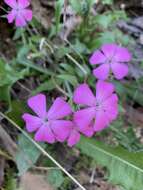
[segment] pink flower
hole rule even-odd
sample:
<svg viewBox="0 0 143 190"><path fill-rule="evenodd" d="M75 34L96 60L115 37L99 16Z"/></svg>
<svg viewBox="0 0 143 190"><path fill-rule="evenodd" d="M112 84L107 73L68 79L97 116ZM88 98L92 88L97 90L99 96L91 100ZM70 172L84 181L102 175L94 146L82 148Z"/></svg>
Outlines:
<svg viewBox="0 0 143 190"><path fill-rule="evenodd" d="M128 67L126 63L125 65L125 62L129 62L131 59L131 55L127 49L123 47L121 47L115 44L106 44L102 46L100 50L96 50L90 58L90 64L94 65L99 64L101 65L97 68L93 70L93 73L98 79L103 80L107 79L110 72L112 69L113 74L114 74L116 79L121 79L127 75L128 73Z"/></svg>
<svg viewBox="0 0 143 190"><path fill-rule="evenodd" d="M74 119L80 130L81 131L85 130L90 124L94 123L93 125L94 131L99 131L103 129L109 125L111 121L115 120L117 116L118 112L118 98L116 94L114 92L114 86L110 83L102 81L98 81L96 87L96 96L94 96L91 90L87 84L82 84L78 87L77 88L74 93L74 102L85 106L85 108L78 111L74 113Z"/></svg>
<svg viewBox="0 0 143 190"><path fill-rule="evenodd" d="M31 10L27 8L30 4L30 1L28 0L4 0L6 4L10 6L12 9L7 16L8 22L11 23L15 20L16 26L18 27L22 27L26 25L28 21L31 21L32 19L32 12Z"/></svg>
<svg viewBox="0 0 143 190"><path fill-rule="evenodd" d="M43 142L53 143L57 141L63 142L64 141L69 137L71 130L71 128L73 125L71 121L63 120L64 117L67 116L72 113L71 106L67 103L61 98L56 98L56 99L53 104L49 110L48 112L46 109L46 99L45 95L41 94L31 97L28 101L28 105L36 114L36 116L32 115L28 113L25 113L22 117L26 123L26 128L28 132L35 132L36 130L35 139L36 141Z"/></svg>
<svg viewBox="0 0 143 190"><path fill-rule="evenodd" d="M91 137L94 133L93 126L91 125L85 127L85 129L81 129L80 131L80 129L76 123L76 121L73 121L73 125L71 129L70 134L67 140L68 144L68 146L72 147L73 146L79 142L80 138L80 133L81 133L87 137Z"/></svg>

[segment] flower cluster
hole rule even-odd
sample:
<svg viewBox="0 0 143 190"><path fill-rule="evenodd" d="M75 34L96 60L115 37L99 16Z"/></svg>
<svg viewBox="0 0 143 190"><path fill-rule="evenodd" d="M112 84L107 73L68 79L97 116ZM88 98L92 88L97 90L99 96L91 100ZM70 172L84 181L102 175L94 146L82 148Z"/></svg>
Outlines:
<svg viewBox="0 0 143 190"><path fill-rule="evenodd" d="M8 22L11 23L15 21L16 26L18 27L22 27L26 25L27 23L28 22L32 20L32 10L28 8L30 5L30 0L4 0L7 5L11 7L11 9L7 16Z"/></svg>
<svg viewBox="0 0 143 190"><path fill-rule="evenodd" d="M41 94L35 95L37 96L31 97L28 101L28 106L35 112L36 116L26 113L23 115L23 119L24 119L26 123L26 127L28 132L32 132L36 131L35 140L41 142L46 142L50 143L67 141L69 146L75 145L80 139L80 134L90 137L96 132L101 130L108 126L110 122L114 120L117 116L118 112L118 100L117 96L114 92L114 86L110 83L102 81L98 81L96 87L96 97L92 92L87 84L82 84L78 86L74 93L73 101L78 104L85 106L86 107L73 113L71 106L60 97L56 98L56 99L50 109L47 112L46 105L46 99L45 95ZM64 118L70 116L70 120Z"/></svg>
<svg viewBox="0 0 143 190"><path fill-rule="evenodd" d="M73 103L75 103L79 109L75 111L72 110L71 106L60 97L56 98L51 107L47 112L46 105L46 99L45 95L41 94L31 97L28 101L28 106L35 112L36 116L26 113L23 116L23 118L26 123L26 128L28 132L36 132L34 137L36 141L41 142L46 142L50 143L61 142L67 141L68 146L72 147L74 145L79 142L81 133L87 137L91 137L97 132L102 130L108 126L111 122L117 118L118 112L118 98L115 92L115 88L113 84L104 80L108 78L110 70L112 70L114 74L116 79L121 79L128 74L128 67L126 62L130 62L131 56L127 49L119 46L115 44L107 44L102 46L100 50L96 50L93 54L89 60L91 64L102 64L92 72L99 79L96 84L96 92L95 96L90 88L87 83L80 84L75 90L73 94Z"/></svg>

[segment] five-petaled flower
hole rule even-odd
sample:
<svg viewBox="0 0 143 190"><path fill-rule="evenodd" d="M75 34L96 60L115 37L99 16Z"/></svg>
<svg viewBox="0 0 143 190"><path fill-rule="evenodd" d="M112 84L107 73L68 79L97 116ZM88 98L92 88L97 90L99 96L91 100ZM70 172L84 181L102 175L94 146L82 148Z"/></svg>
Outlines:
<svg viewBox="0 0 143 190"><path fill-rule="evenodd" d="M32 19L32 10L31 10L28 8L30 4L30 0L4 0L6 4L10 6L12 8L8 15L7 16L8 22L11 23L15 20L15 23L17 27L22 27L26 25L28 21L31 21Z"/></svg>
<svg viewBox="0 0 143 190"><path fill-rule="evenodd" d="M123 47L121 47L115 44L106 44L102 46L100 50L96 50L90 58L89 62L93 65L100 64L101 64L99 67L93 70L93 73L98 79L103 80L107 79L111 70L115 76L116 79L121 79L127 75L128 73L128 67L125 63L130 61L131 59L131 55L127 49Z"/></svg>
<svg viewBox="0 0 143 190"><path fill-rule="evenodd" d="M73 99L75 103L86 106L85 108L75 112L74 116L74 120L78 126L81 131L86 130L87 126L92 125L94 129L94 131L100 131L109 125L110 122L116 119L118 112L118 98L117 96L114 92L114 86L110 83L102 81L98 81L96 87L96 95L95 97L91 90L87 84L82 84L78 86L74 93L74 97Z"/></svg>
<svg viewBox="0 0 143 190"><path fill-rule="evenodd" d="M62 142L63 142L68 138L70 134L71 128L74 124L72 122L64 119L63 118L71 114L72 110L69 104L65 102L62 98L56 98L53 104L49 110L48 112L46 109L46 99L45 95L41 94L31 97L28 101L28 105L36 114L36 116L32 115L28 113L25 113L22 117L26 123L26 128L28 132L32 132L36 131L35 138L36 141L43 142L53 143L57 141Z"/></svg>

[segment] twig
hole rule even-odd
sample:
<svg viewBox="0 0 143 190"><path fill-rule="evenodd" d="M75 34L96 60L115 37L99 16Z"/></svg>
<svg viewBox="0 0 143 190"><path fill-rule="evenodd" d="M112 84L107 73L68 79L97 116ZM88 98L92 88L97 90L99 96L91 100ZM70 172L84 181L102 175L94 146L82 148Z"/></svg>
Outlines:
<svg viewBox="0 0 143 190"><path fill-rule="evenodd" d="M2 186L4 179L4 174L5 162L5 158L0 156L0 188Z"/></svg>
<svg viewBox="0 0 143 190"><path fill-rule="evenodd" d="M1 8L4 12L8 13L8 12L4 7L0 6L0 10Z"/></svg>
<svg viewBox="0 0 143 190"><path fill-rule="evenodd" d="M17 81L17 83L20 87L24 89L29 93L33 92L21 83L22 82Z"/></svg>
<svg viewBox="0 0 143 190"><path fill-rule="evenodd" d="M64 10L63 21L65 26L66 20L66 13L67 5L68 1L66 0L64 0Z"/></svg>
<svg viewBox="0 0 143 190"><path fill-rule="evenodd" d="M17 149L17 146L6 131L4 129L0 124L0 138L4 147L9 154L14 157Z"/></svg>
<svg viewBox="0 0 143 190"><path fill-rule="evenodd" d="M70 42L68 39L65 39L65 41L71 48L79 57L83 62L84 64L85 62L83 56L78 52Z"/></svg>
<svg viewBox="0 0 143 190"><path fill-rule="evenodd" d="M57 167L45 167L37 166L33 166L32 169L45 171L54 170L59 170L61 168Z"/></svg>
<svg viewBox="0 0 143 190"><path fill-rule="evenodd" d="M8 160L12 160L13 162L13 158L6 153L4 151L0 150L0 157L6 158L4 159ZM0 159L1 159L2 158L0 158Z"/></svg>
<svg viewBox="0 0 143 190"><path fill-rule="evenodd" d="M73 58L70 54L66 54L67 57L74 63L75 63L75 65L85 74L83 75L87 75L87 71Z"/></svg>
<svg viewBox="0 0 143 190"><path fill-rule="evenodd" d="M96 172L95 168L92 170L92 174L90 180L91 185L94 181L95 173L95 170Z"/></svg>
<svg viewBox="0 0 143 190"><path fill-rule="evenodd" d="M36 146L38 150L39 149L43 154L44 155L49 158L52 162L60 168L69 178L83 190L86 190L69 172L67 172L66 169L61 166L51 155L47 152L36 142L24 131L12 120L7 116L1 112L0 111L0 115L4 118L6 119L15 127L22 133L23 133L24 136L35 145L35 148Z"/></svg>
<svg viewBox="0 0 143 190"><path fill-rule="evenodd" d="M58 85L54 79L53 77L52 80L55 86L59 92L60 92L67 97L71 98L71 96L66 92Z"/></svg>

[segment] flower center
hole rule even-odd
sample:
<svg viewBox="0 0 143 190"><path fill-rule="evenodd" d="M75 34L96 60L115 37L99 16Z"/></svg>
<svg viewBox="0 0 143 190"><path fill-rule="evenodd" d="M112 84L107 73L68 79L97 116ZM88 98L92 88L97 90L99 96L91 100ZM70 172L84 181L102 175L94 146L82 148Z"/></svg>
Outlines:
<svg viewBox="0 0 143 190"><path fill-rule="evenodd" d="M100 111L107 112L106 108L103 102L96 102L94 107L95 109L95 111Z"/></svg>
<svg viewBox="0 0 143 190"><path fill-rule="evenodd" d="M48 118L46 116L44 119L43 117L43 122L44 124L49 122Z"/></svg>
<svg viewBox="0 0 143 190"><path fill-rule="evenodd" d="M107 63L110 65L113 63L113 57L109 57L106 62Z"/></svg>
<svg viewBox="0 0 143 190"><path fill-rule="evenodd" d="M45 118L44 121L47 122L48 122L48 118Z"/></svg>
<svg viewBox="0 0 143 190"><path fill-rule="evenodd" d="M101 109L102 105L100 102L96 102L94 108L95 106L95 109L96 111Z"/></svg>
<svg viewBox="0 0 143 190"><path fill-rule="evenodd" d="M18 5L13 9L16 9L14 10L18 12L24 10L24 8L22 8Z"/></svg>

